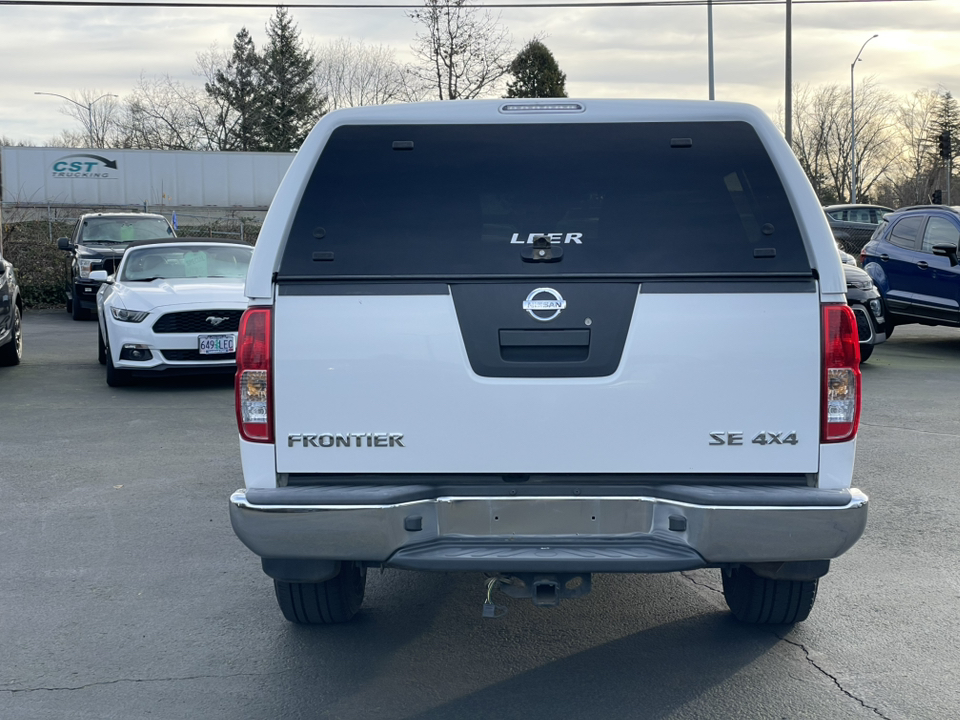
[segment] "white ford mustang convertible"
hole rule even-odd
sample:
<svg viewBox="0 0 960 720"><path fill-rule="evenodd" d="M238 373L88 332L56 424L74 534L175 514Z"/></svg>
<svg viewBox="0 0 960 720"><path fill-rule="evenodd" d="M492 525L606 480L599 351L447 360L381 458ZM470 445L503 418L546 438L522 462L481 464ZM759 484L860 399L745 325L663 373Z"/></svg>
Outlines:
<svg viewBox="0 0 960 720"><path fill-rule="evenodd" d="M244 293L244 283L252 252L251 246L210 238L172 238L164 240L148 240L131 243L112 278L103 270L91 274L104 282L97 295L99 361L106 366L106 383L113 387L128 384L135 375L146 376L157 374L192 374L235 371L236 341L240 318L247 305Z"/></svg>

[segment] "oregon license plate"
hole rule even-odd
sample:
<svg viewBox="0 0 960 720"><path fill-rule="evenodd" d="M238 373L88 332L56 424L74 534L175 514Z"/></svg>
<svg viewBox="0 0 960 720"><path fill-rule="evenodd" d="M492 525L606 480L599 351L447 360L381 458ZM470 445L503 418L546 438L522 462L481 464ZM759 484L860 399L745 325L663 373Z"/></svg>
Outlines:
<svg viewBox="0 0 960 720"><path fill-rule="evenodd" d="M202 355L225 354L233 353L237 350L235 346L236 340L236 336L232 334L223 334L219 335L199 335L199 353Z"/></svg>

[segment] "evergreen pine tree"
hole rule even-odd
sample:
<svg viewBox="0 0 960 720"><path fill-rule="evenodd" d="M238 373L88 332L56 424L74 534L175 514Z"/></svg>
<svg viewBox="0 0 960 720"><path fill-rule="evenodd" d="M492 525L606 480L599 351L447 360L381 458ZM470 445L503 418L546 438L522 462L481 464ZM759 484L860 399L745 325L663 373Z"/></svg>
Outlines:
<svg viewBox="0 0 960 720"><path fill-rule="evenodd" d="M314 76L316 61L310 51L302 45L298 28L291 18L287 9L281 6L267 25L267 42L262 57L261 75L262 79L261 91L263 99L262 114L263 149L273 151L289 151L299 148L309 131L323 112L323 99L318 96Z"/></svg>
<svg viewBox="0 0 960 720"><path fill-rule="evenodd" d="M557 62L550 50L539 40L535 38L529 42L518 54L511 63L509 71L514 77L514 81L507 83L507 98L530 98L567 97L565 86L566 75L561 71Z"/></svg>
<svg viewBox="0 0 960 720"><path fill-rule="evenodd" d="M247 29L243 27L234 39L232 56L228 61L226 67L216 71L213 82L204 84L207 94L227 104L237 115L237 122L227 130L227 147L234 150L247 151L261 149L261 115L263 104L260 73L261 58L257 55L254 43Z"/></svg>

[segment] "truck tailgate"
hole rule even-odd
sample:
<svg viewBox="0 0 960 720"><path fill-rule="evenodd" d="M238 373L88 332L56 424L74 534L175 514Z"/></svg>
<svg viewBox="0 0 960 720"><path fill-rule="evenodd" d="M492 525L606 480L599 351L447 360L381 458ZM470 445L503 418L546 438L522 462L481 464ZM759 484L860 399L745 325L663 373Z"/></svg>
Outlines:
<svg viewBox="0 0 960 720"><path fill-rule="evenodd" d="M817 473L819 457L820 373L819 295L815 292L742 292L647 293L641 285L624 310L629 319L621 356L611 374L589 377L494 377L477 374L468 355L453 294L278 294L275 306L274 399L278 473L510 473L561 473L780 474Z"/></svg>

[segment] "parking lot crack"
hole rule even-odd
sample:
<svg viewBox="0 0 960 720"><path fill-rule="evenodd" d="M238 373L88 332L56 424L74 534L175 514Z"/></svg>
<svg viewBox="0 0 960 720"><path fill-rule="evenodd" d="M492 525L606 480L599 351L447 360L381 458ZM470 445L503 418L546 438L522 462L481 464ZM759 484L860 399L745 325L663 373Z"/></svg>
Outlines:
<svg viewBox="0 0 960 720"><path fill-rule="evenodd" d="M861 422L860 425L862 426L887 429L894 429L908 432L960 439L960 435L953 433L936 432L906 427L867 423Z"/></svg>
<svg viewBox="0 0 960 720"><path fill-rule="evenodd" d="M868 704L863 700L846 689L842 686L837 677L828 672L813 659L807 647L803 644L783 636L775 632L773 634L781 640L800 649L804 654L806 660L811 665L820 673L827 678L845 695L859 704L864 708L871 711L884 720L892 720L889 716L885 715L877 708Z"/></svg>
<svg viewBox="0 0 960 720"><path fill-rule="evenodd" d="M696 585L707 589L719 594L722 594L722 590L716 588L709 584L700 581L688 574L687 572L681 571L680 575L688 580L692 583Z"/></svg>
<svg viewBox="0 0 960 720"><path fill-rule="evenodd" d="M246 677L263 677L282 674L280 671L271 673L240 673L225 675L203 675L157 678L123 678L94 682L76 686L18 688L0 688L0 693L20 694L22 693L76 691L92 688L125 683L153 683L187 681L211 679L228 679Z"/></svg>

